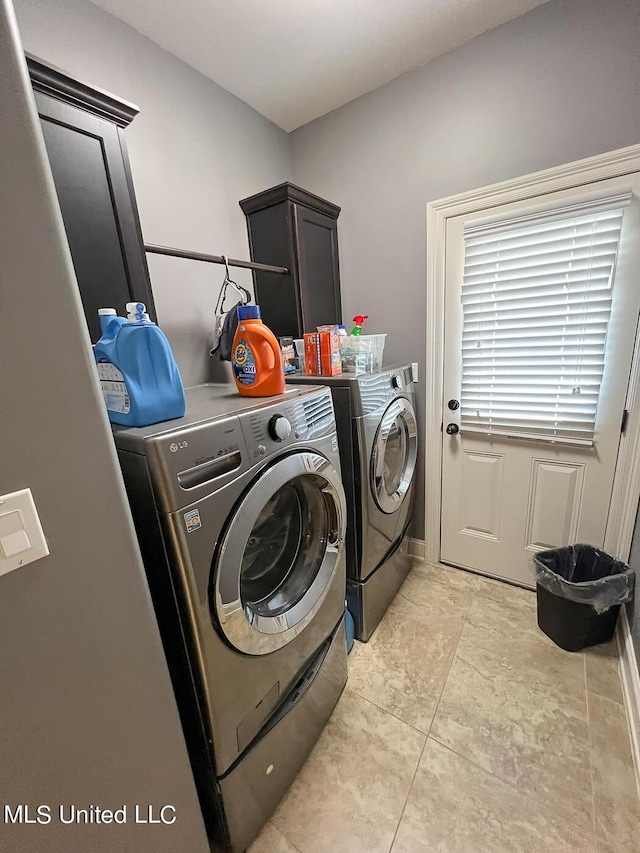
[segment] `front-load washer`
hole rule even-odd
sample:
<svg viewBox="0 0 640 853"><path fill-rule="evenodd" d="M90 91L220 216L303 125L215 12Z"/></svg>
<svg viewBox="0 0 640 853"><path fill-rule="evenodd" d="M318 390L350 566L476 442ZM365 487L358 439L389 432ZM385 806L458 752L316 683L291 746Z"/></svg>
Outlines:
<svg viewBox="0 0 640 853"><path fill-rule="evenodd" d="M347 597L354 619L357 638L365 642L369 639L404 580L410 568L409 543L409 527L412 521L413 485L418 448L413 379L411 365L403 365L368 374L313 377L298 374L287 377L287 383L301 387L321 383L331 388L334 402L348 512L347 541Z"/></svg>
<svg viewBox="0 0 640 853"><path fill-rule="evenodd" d="M209 384L186 390L187 408L183 418L143 428L114 428L114 435L212 849L234 851L246 849L286 791L321 732L347 680L344 619L346 510L331 393L325 388L288 389L284 395L265 399L239 398L233 386Z"/></svg>

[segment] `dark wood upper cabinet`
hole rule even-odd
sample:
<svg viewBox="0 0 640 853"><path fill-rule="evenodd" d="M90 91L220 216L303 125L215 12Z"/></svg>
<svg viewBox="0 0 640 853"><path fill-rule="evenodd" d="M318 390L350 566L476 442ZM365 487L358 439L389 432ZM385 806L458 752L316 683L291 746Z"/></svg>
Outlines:
<svg viewBox="0 0 640 853"><path fill-rule="evenodd" d="M287 267L291 272L286 275L254 271L256 302L261 306L262 318L277 337L289 335L299 339L305 331L314 331L317 325L342 323L337 223L341 208L288 182L240 201L240 205L247 219L251 257L252 261Z"/></svg>
<svg viewBox="0 0 640 853"><path fill-rule="evenodd" d="M29 55L27 61L50 163L92 343L101 336L97 312L99 307L114 307L120 315L128 301L145 302L151 318L155 320L155 310L123 130L138 113L137 107L78 81L59 70Z"/></svg>

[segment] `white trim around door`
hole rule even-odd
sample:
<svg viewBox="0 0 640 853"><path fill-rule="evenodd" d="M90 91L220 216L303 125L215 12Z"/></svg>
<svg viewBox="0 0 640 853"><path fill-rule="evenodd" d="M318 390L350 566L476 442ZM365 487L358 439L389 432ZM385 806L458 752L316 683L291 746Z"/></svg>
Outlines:
<svg viewBox="0 0 640 853"><path fill-rule="evenodd" d="M498 205L533 199L554 192L572 189L599 181L640 172L640 144L533 174L427 203L427 214L426 420L425 441L425 503L426 507L424 559L429 563L438 564L440 560L444 338L445 277L445 237L447 221L450 217L478 213ZM637 335L625 408L629 411L626 431L621 437L605 539L605 549L611 554L626 561L629 555L640 491L640 345Z"/></svg>

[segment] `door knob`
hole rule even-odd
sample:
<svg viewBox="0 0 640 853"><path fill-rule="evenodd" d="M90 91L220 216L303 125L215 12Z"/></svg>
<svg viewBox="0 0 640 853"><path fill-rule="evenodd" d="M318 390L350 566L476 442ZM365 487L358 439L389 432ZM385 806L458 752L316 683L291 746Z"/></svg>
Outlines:
<svg viewBox="0 0 640 853"><path fill-rule="evenodd" d="M450 399L452 400L449 400L447 405L448 405L449 410L454 411L458 409L460 405L459 401L455 399Z"/></svg>
<svg viewBox="0 0 640 853"><path fill-rule="evenodd" d="M451 423L446 426L446 431L448 435L455 435L459 433L459 427L456 423Z"/></svg>

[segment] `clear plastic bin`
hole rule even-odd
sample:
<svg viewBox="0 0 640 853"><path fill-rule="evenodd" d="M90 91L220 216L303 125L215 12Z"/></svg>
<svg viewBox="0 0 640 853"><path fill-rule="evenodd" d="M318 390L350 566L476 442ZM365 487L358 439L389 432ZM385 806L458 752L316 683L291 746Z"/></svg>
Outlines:
<svg viewBox="0 0 640 853"><path fill-rule="evenodd" d="M343 373L354 374L358 375L378 371L382 366L383 356L386 334L377 334L375 335L345 336L341 338L341 353Z"/></svg>
<svg viewBox="0 0 640 853"><path fill-rule="evenodd" d="M304 343L304 339L294 339L294 344L299 367L298 368L299 372L304 373L305 371L305 362Z"/></svg>

